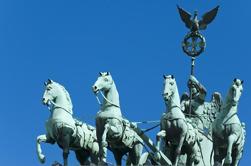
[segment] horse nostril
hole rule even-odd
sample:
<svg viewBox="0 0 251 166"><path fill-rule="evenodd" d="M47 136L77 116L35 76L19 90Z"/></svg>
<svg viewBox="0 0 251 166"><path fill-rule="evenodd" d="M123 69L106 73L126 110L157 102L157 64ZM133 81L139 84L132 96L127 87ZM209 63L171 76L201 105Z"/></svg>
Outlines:
<svg viewBox="0 0 251 166"><path fill-rule="evenodd" d="M168 96L168 93L164 93L163 96L164 97Z"/></svg>
<svg viewBox="0 0 251 166"><path fill-rule="evenodd" d="M44 97L42 100L43 105L44 104L46 104L46 99Z"/></svg>

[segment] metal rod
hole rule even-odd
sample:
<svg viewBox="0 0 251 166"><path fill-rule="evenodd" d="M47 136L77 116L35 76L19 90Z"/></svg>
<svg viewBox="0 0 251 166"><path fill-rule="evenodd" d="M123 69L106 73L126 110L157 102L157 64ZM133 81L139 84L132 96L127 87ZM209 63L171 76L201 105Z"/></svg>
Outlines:
<svg viewBox="0 0 251 166"><path fill-rule="evenodd" d="M191 116L192 108L192 89L190 86L190 96L189 109L189 116ZM191 74L193 77L194 73L195 59L195 58L196 57L192 57L191 60Z"/></svg>

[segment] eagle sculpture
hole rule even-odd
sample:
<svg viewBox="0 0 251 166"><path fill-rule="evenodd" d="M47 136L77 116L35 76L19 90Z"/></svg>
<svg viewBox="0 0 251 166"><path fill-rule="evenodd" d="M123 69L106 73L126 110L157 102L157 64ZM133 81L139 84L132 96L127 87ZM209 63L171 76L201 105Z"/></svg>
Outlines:
<svg viewBox="0 0 251 166"><path fill-rule="evenodd" d="M186 27L190 29L192 31L190 32L195 32L199 30L204 30L206 29L208 24L212 22L217 14L219 7L219 6L216 7L203 15L201 20L198 20L197 15L198 17L198 13L196 10L194 13L193 18L190 18L193 16L190 13L181 8L177 5L178 10L181 18L184 23L185 23Z"/></svg>

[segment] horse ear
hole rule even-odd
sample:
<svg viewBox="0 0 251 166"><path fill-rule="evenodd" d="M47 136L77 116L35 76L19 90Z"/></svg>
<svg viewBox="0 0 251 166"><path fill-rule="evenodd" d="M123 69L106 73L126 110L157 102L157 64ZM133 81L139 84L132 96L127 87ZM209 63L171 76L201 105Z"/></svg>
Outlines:
<svg viewBox="0 0 251 166"><path fill-rule="evenodd" d="M241 80L241 84L245 83L244 82L244 80Z"/></svg>
<svg viewBox="0 0 251 166"><path fill-rule="evenodd" d="M51 84L53 81L50 79L48 79L47 82L47 84Z"/></svg>
<svg viewBox="0 0 251 166"><path fill-rule="evenodd" d="M167 78L166 75L163 74L163 78L166 79Z"/></svg>
<svg viewBox="0 0 251 166"><path fill-rule="evenodd" d="M109 74L110 76L110 72L106 72L107 77Z"/></svg>
<svg viewBox="0 0 251 166"><path fill-rule="evenodd" d="M48 85L46 81L45 80L44 84L46 87Z"/></svg>
<svg viewBox="0 0 251 166"><path fill-rule="evenodd" d="M171 78L174 79L174 75L171 75Z"/></svg>
<svg viewBox="0 0 251 166"><path fill-rule="evenodd" d="M102 74L103 73L99 72L99 75L102 76Z"/></svg>
<svg viewBox="0 0 251 166"><path fill-rule="evenodd" d="M233 78L235 79L232 81L236 82L237 80L237 78Z"/></svg>

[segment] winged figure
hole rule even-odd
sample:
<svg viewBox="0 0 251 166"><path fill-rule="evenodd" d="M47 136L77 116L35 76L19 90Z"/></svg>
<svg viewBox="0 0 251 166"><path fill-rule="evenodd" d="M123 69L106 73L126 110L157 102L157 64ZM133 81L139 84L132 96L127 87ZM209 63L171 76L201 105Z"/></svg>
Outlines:
<svg viewBox="0 0 251 166"><path fill-rule="evenodd" d="M198 13L196 10L194 13L193 18L190 18L193 16L190 13L181 8L177 5L178 10L181 18L184 23L185 23L186 27L190 29L192 31L190 32L195 32L199 30L204 30L206 29L208 24L212 22L216 16L219 8L219 6L218 6L213 9L209 11L203 15L201 20L198 20Z"/></svg>

